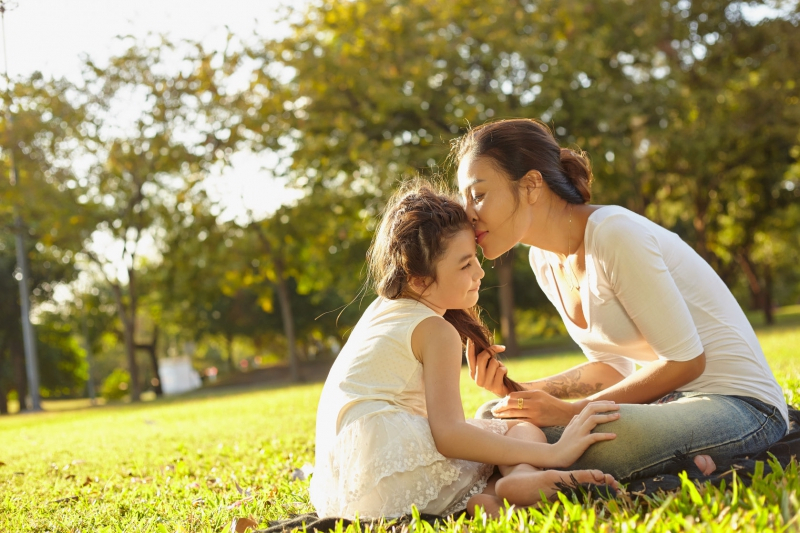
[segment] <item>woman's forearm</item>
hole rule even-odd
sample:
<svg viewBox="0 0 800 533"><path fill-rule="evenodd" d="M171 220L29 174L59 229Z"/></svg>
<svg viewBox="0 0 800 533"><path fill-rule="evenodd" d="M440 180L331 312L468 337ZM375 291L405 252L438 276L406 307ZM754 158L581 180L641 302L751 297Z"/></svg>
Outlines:
<svg viewBox="0 0 800 533"><path fill-rule="evenodd" d="M619 403L642 404L654 401L699 377L705 369L705 354L688 361L656 361L652 362L615 384L588 397L589 401L604 400L610 400Z"/></svg>
<svg viewBox="0 0 800 533"><path fill-rule="evenodd" d="M622 381L624 377L611 366L601 362L588 362L574 367L559 374L522 384L528 390L541 390L556 398L565 399L577 399L584 398L608 388Z"/></svg>

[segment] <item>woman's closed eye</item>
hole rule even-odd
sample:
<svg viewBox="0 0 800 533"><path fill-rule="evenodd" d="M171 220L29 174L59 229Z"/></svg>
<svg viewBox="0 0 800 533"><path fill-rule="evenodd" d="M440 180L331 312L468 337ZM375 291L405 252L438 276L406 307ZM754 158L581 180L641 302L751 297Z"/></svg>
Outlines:
<svg viewBox="0 0 800 533"><path fill-rule="evenodd" d="M484 194L479 194L473 193L471 196L471 200L473 203L477 203L481 201L484 197Z"/></svg>

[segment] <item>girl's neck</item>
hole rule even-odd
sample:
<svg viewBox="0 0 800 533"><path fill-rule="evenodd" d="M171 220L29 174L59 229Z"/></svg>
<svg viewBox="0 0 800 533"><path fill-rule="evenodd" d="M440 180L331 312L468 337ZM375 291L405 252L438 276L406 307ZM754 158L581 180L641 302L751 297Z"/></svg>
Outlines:
<svg viewBox="0 0 800 533"><path fill-rule="evenodd" d="M433 311L440 316L443 316L447 310L436 306L424 297L419 295L415 293L408 293L400 297L404 298L414 300L428 307Z"/></svg>

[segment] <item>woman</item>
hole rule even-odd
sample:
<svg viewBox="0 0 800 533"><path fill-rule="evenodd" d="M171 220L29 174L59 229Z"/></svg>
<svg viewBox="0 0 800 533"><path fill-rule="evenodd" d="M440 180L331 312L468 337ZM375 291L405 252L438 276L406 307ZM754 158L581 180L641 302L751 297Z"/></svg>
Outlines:
<svg viewBox="0 0 800 533"><path fill-rule="evenodd" d="M598 468L622 480L670 472L678 459L691 455L702 472L709 473L716 463L726 464L733 455L758 452L784 436L788 427L787 406L751 326L727 287L705 261L676 235L623 207L589 205L592 170L584 154L560 148L548 128L536 120L518 119L489 123L470 131L452 147L458 167L458 184L484 256L493 260L519 243L530 245L530 263L539 285L558 310L569 332L589 361L557 375L522 384L526 391L511 392L503 384L506 368L486 352L467 351L471 375L479 385L503 397L487 415L502 418L525 418L544 430L553 442L567 423L590 401L611 400L623 404L620 418L602 429L617 434L617 439L592 446L571 468Z"/></svg>

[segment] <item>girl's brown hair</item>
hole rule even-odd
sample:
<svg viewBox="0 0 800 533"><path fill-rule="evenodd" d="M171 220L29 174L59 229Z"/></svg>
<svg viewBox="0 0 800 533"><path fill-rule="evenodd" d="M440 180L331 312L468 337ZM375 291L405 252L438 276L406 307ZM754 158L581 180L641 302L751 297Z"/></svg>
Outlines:
<svg viewBox="0 0 800 533"><path fill-rule="evenodd" d="M547 125L534 119L509 119L490 122L474 128L452 144L451 156L458 165L465 157L488 158L514 182L518 181L530 171L535 170L540 172L544 181L554 193L570 204L584 204L590 201L593 176L587 153L560 147Z"/></svg>
<svg viewBox="0 0 800 533"><path fill-rule="evenodd" d="M418 179L405 183L389 200L382 219L367 255L370 278L378 295L387 299L414 298L408 283L411 278L436 280L435 266L445 253L449 239L462 230L473 231L464 209L453 196L424 180ZM491 347L491 334L479 317L479 307L467 309L448 309L443 316L458 332L464 345L468 339L473 341L477 354ZM510 392L523 390L519 384L505 376L504 383ZM493 358L497 355L490 351Z"/></svg>

